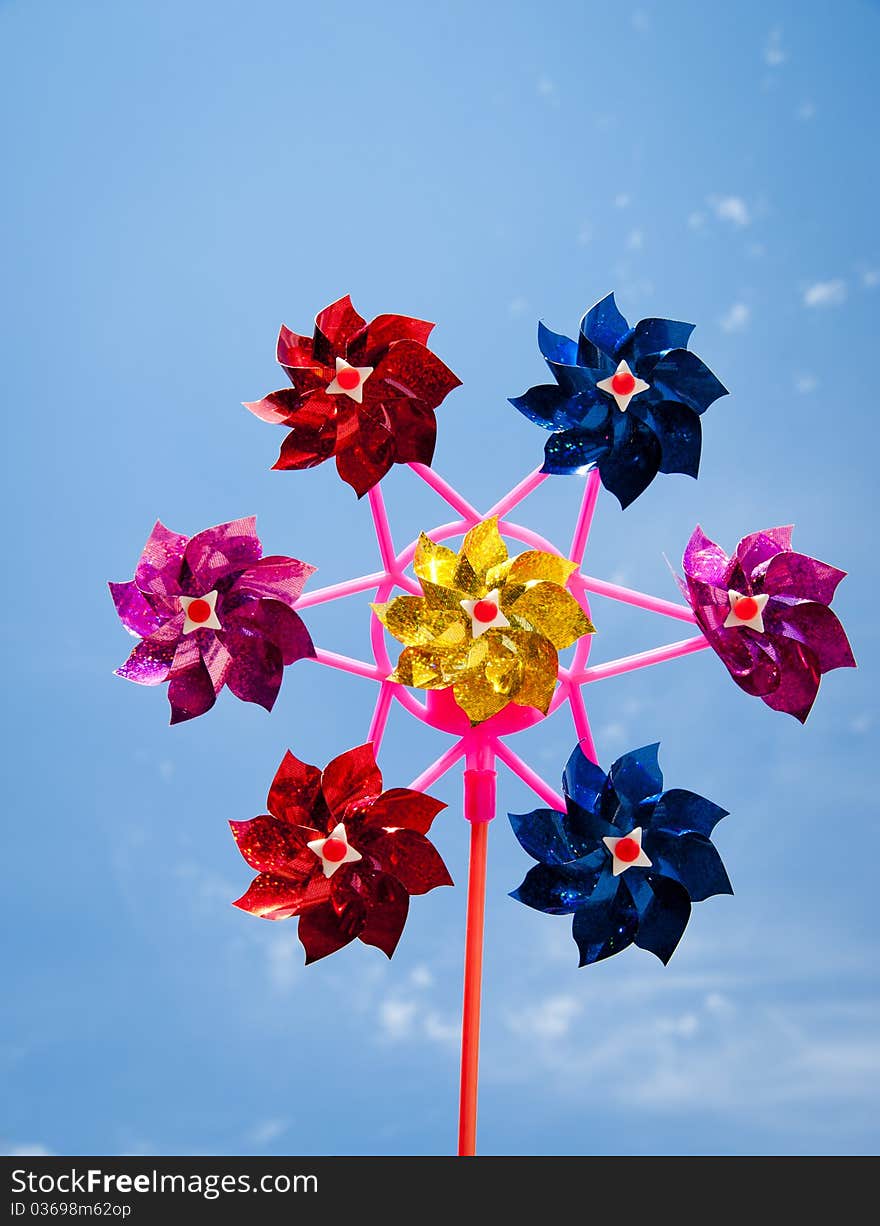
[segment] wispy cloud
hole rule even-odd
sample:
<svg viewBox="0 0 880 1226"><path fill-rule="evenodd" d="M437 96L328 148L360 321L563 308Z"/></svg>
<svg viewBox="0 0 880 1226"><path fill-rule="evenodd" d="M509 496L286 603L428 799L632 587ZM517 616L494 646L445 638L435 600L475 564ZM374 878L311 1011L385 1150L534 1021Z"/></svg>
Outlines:
<svg viewBox="0 0 880 1226"><path fill-rule="evenodd" d="M843 303L847 296L847 285L843 279L834 279L827 281L813 283L805 289L803 296L804 305L811 307L835 306Z"/></svg>
<svg viewBox="0 0 880 1226"><path fill-rule="evenodd" d="M626 246L628 250L638 251L643 247L645 238L644 231L639 228L634 228L629 234L626 241Z"/></svg>
<svg viewBox="0 0 880 1226"><path fill-rule="evenodd" d="M742 331L749 326L751 311L748 305L742 302L734 302L719 320L720 327L724 332L733 333Z"/></svg>
<svg viewBox="0 0 880 1226"><path fill-rule="evenodd" d="M747 204L743 198L737 195L725 195L710 198L709 202L717 218L722 221L729 222L738 227L745 227L751 223L751 215Z"/></svg>
<svg viewBox="0 0 880 1226"><path fill-rule="evenodd" d="M782 43L782 31L781 27L775 27L768 35L763 46L763 60L768 67L775 68L781 66L788 58Z"/></svg>
<svg viewBox="0 0 880 1226"><path fill-rule="evenodd" d="M507 1023L510 1030L519 1035L528 1039L551 1040L560 1039L569 1033L572 1023L581 1011L581 1006L577 999L570 995L559 994L509 1013Z"/></svg>
<svg viewBox="0 0 880 1226"><path fill-rule="evenodd" d="M258 1122L247 1135L247 1139L251 1144L259 1146L267 1145L276 1140L287 1131L289 1124L288 1120L277 1118L271 1118Z"/></svg>
<svg viewBox="0 0 880 1226"><path fill-rule="evenodd" d="M795 381L795 388L798 393L803 394L809 394L813 392L818 385L818 380L813 374L807 373L803 373L796 376Z"/></svg>
<svg viewBox="0 0 880 1226"><path fill-rule="evenodd" d="M816 106L811 100L803 100L797 108L795 114L797 119L805 122L811 120L816 115Z"/></svg>
<svg viewBox="0 0 880 1226"><path fill-rule="evenodd" d="M551 105L557 107L560 105L560 99L555 81L546 74L542 74L538 79L536 83L536 91L539 97Z"/></svg>
<svg viewBox="0 0 880 1226"><path fill-rule="evenodd" d="M21 1157L34 1157L51 1156L53 1151L42 1144L36 1143L25 1143L21 1144L5 1143L0 1142L0 1155L4 1156Z"/></svg>

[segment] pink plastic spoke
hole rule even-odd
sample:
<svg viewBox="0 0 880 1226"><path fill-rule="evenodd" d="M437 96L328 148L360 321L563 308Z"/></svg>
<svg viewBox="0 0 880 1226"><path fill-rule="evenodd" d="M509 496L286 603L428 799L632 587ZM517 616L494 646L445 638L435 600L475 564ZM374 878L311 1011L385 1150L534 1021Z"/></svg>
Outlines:
<svg viewBox="0 0 880 1226"><path fill-rule="evenodd" d="M601 482L598 470L592 470L587 477L578 517L569 553L569 557L580 565L582 563L591 528Z"/></svg>
<svg viewBox="0 0 880 1226"><path fill-rule="evenodd" d="M591 761L597 762L596 749L584 703L582 692L579 686L572 685L569 692L569 698L574 725L578 739Z"/></svg>
<svg viewBox="0 0 880 1226"><path fill-rule="evenodd" d="M496 516L500 519L505 516L547 479L548 475L537 468L526 477L486 512L485 519Z"/></svg>
<svg viewBox="0 0 880 1226"><path fill-rule="evenodd" d="M372 486L368 493L368 499L382 562L386 572L393 574L396 568L395 553L392 536L382 493L379 484Z"/></svg>
<svg viewBox="0 0 880 1226"><path fill-rule="evenodd" d="M379 694L371 721L366 741L373 743L374 752L378 753L384 735L393 698L393 684L383 681L381 685Z"/></svg>
<svg viewBox="0 0 880 1226"><path fill-rule="evenodd" d="M335 584L304 593L296 602L297 610L317 605L363 592L377 587L388 577L384 571L367 575Z"/></svg>
<svg viewBox="0 0 880 1226"><path fill-rule="evenodd" d="M313 659L317 662L346 672L380 682L385 681L387 675L375 665L320 648L316 648Z"/></svg>
<svg viewBox="0 0 880 1226"><path fill-rule="evenodd" d="M650 611L695 624L697 620L689 607L643 593L586 575L574 576L573 581L579 583L587 591Z"/></svg>
<svg viewBox="0 0 880 1226"><path fill-rule="evenodd" d="M587 683L620 675L638 669L684 656L709 647L709 641L701 634L694 637L661 647L649 650L586 668L575 680L580 683Z"/></svg>
<svg viewBox="0 0 880 1226"><path fill-rule="evenodd" d="M480 513L432 468L423 464L413 462L408 465L414 473L418 476L466 520L472 525L481 521Z"/></svg>
<svg viewBox="0 0 880 1226"><path fill-rule="evenodd" d="M467 737L463 737L456 742L410 783L409 787L414 790L422 791L429 787L443 776L465 753Z"/></svg>
<svg viewBox="0 0 880 1226"><path fill-rule="evenodd" d="M543 800L552 808L564 811L566 806L563 797L557 793L513 751L504 742L499 740L496 747L497 755L539 798Z"/></svg>

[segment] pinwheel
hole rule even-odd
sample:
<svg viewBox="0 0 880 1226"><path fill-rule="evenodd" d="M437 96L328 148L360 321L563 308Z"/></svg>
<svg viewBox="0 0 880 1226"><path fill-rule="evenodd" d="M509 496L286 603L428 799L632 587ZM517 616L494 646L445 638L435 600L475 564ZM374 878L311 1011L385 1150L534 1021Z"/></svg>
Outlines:
<svg viewBox="0 0 880 1226"><path fill-rule="evenodd" d="M298 932L309 962L322 958L358 938L391 956L399 940L407 915L410 896L453 883L441 858L425 835L443 804L420 792L400 788L384 792L372 745L367 744L339 755L322 772L287 753L272 783L267 799L268 814L230 825L242 856L259 874L235 906L272 921L300 915Z"/></svg>
<svg viewBox="0 0 880 1226"><path fill-rule="evenodd" d="M224 684L240 699L271 709L279 691L284 666L315 654L309 633L293 607L314 567L290 557L263 555L253 516L209 528L188 539L157 522L146 544L132 581L109 584L119 617L128 631L141 639L116 675L146 686L168 682L172 725L209 711Z"/></svg>
<svg viewBox="0 0 880 1226"><path fill-rule="evenodd" d="M426 345L434 324L401 315L381 315L368 324L355 310L348 295L317 314L313 339L301 336L282 326L277 343L277 359L293 385L246 405L258 418L290 428L274 468L288 470L310 468L335 455L339 475L361 496L381 479L394 463L431 462L436 438L435 410L460 381Z"/></svg>
<svg viewBox="0 0 880 1226"><path fill-rule="evenodd" d="M606 774L577 747L571 754L563 776L565 810L547 809L509 816L516 838L538 863L511 897L548 914L573 914L573 935L579 949L581 966L612 956L634 942L667 963L683 934L691 913L691 902L732 891L725 869L708 836L726 811L692 792L677 789L664 792L655 744L621 756Z"/></svg>
<svg viewBox="0 0 880 1226"><path fill-rule="evenodd" d="M815 696L814 675L853 661L828 603L840 572L793 553L780 529L746 539L730 562L710 542L694 537L685 558L686 605L633 590L588 573L583 562L602 483L626 506L661 471L697 472L700 415L725 389L686 347L691 326L652 318L629 329L609 296L586 314L578 344L540 329L540 343L558 386L532 389L516 405L551 432L544 469L532 471L492 506L479 510L426 463L433 450L434 410L458 380L424 347L431 326L400 316L380 316L367 326L345 297L319 315L313 340L282 331L278 355L294 386L250 406L259 416L291 427L278 466L302 469L335 454L340 475L368 498L380 568L323 588L301 591L310 568L291 559L261 559L250 520L186 540L157 527L132 584L112 586L124 624L144 640L122 672L149 683L169 679L175 720L206 710L223 680L241 697L274 698L283 664L302 656L378 685L365 745L338 755L323 772L287 754L270 789L267 814L231 825L241 853L258 875L235 905L265 919L296 918L309 963L359 941L392 954L402 933L410 896L450 882L445 867L426 836L440 807L425 791L463 762L463 812L470 825L458 1152L475 1153L481 978L488 828L496 813L497 765L507 766L547 807L512 819L517 838L538 863L515 893L519 900L549 913L571 913L583 965L635 943L668 960L683 933L693 902L731 889L709 835L724 810L688 791L664 790L654 746L622 756L606 774L599 767L583 693L585 686L712 647L765 701L801 712ZM700 632L620 659L592 662L594 595L670 618ZM449 740L438 756L404 788L385 791L377 764L393 704ZM451 519L396 544L379 481L393 463L404 464L452 510ZM571 541L564 550L510 516L554 474L588 469ZM356 596L369 622L372 660L359 659L313 645L293 612ZM522 731L564 709L569 710L577 743L559 795L509 743ZM194 668L200 679L194 698L176 682ZM403 648L392 663L387 635Z"/></svg>
<svg viewBox="0 0 880 1226"><path fill-rule="evenodd" d="M844 571L791 550L792 527L771 528L742 538L731 558L697 526L683 556L684 581L679 583L708 641L744 692L760 697L767 705L805 722L818 692L821 675L837 668L856 666L846 633L829 606Z"/></svg>
<svg viewBox="0 0 880 1226"><path fill-rule="evenodd" d="M619 311L611 293L583 315L577 342L538 324L538 345L557 383L533 387L510 402L536 424L552 433L545 446L545 473L573 474L597 467L603 483L626 508L647 488L658 472L698 475L701 450L700 415L727 391L703 362L686 348L694 325L658 318L643 319L631 328Z"/></svg>

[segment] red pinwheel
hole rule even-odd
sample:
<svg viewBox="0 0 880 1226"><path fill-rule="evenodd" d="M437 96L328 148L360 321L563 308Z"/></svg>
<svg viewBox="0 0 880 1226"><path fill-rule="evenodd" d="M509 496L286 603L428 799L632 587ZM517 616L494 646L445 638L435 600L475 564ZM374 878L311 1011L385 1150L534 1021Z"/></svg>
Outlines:
<svg viewBox="0 0 880 1226"><path fill-rule="evenodd" d="M444 863L425 835L444 804L419 791L401 788L384 791L372 744L366 744L339 755L322 771L286 753L271 786L267 802L269 813L249 821L229 823L242 856L259 874L235 905L262 918L277 920L300 916L298 932L309 964L339 949L356 939L379 948L391 958L403 930L411 896L453 883Z"/></svg>
<svg viewBox="0 0 880 1226"><path fill-rule="evenodd" d="M435 410L460 381L426 345L434 324L395 314L380 314L369 324L357 313L347 295L318 313L313 339L280 328L276 355L293 385L244 406L263 420L290 427L274 469L305 469L335 456L339 474L361 497L381 480L394 463L431 463L436 439Z"/></svg>

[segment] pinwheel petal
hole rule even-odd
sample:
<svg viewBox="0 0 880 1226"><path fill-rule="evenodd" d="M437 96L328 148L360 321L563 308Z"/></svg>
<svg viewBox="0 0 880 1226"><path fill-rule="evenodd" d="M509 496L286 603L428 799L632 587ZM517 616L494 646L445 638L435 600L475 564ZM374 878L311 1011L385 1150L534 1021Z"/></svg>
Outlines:
<svg viewBox="0 0 880 1226"><path fill-rule="evenodd" d="M658 760L659 743L655 743L627 753L613 763L609 775L610 780L623 808L622 820L627 821L630 815L646 799L656 797L662 792L663 779Z"/></svg>
<svg viewBox="0 0 880 1226"><path fill-rule="evenodd" d="M402 934L409 908L409 896L403 884L388 874L378 874L372 889L371 900L359 938L363 943L378 947L389 959L393 955Z"/></svg>
<svg viewBox="0 0 880 1226"><path fill-rule="evenodd" d="M222 632L222 640L232 658L226 681L233 694L243 701L255 703L271 711L280 688L283 675L283 659L281 650L270 640L239 623Z"/></svg>
<svg viewBox="0 0 880 1226"><path fill-rule="evenodd" d="M538 582L527 588L512 601L502 606L507 614L526 623L526 629L532 629L545 638L558 650L567 648L583 635L593 633L595 629L578 602L565 588L555 583Z"/></svg>
<svg viewBox="0 0 880 1226"><path fill-rule="evenodd" d="M157 521L146 543L135 573L134 580L138 588L144 593L167 597L179 594L179 585L180 573L188 538L166 528L161 522Z"/></svg>
<svg viewBox="0 0 880 1226"><path fill-rule="evenodd" d="M661 795L655 807L651 823L652 828L665 830L677 835L692 833L709 837L717 824L722 818L728 815L727 811L697 794L681 789L669 789Z"/></svg>
<svg viewBox="0 0 880 1226"><path fill-rule="evenodd" d="M686 351L687 345L696 325L660 318L645 318L636 324L626 345L620 347L616 356L627 357L631 356L633 363L639 363L649 356L668 351ZM656 365L652 372L656 373Z"/></svg>
<svg viewBox="0 0 880 1226"><path fill-rule="evenodd" d="M422 792L406 788L396 788L383 792L366 810L364 816L364 825L400 828L414 831L422 835L427 834L437 814L445 808L446 804Z"/></svg>
<svg viewBox="0 0 880 1226"><path fill-rule="evenodd" d="M577 802L581 809L591 813L595 812L607 778L605 772L587 756L580 742L572 752L565 766L562 782L565 796Z"/></svg>
<svg viewBox="0 0 880 1226"><path fill-rule="evenodd" d="M294 421L296 413L303 407L304 398L297 389L285 388L271 393L259 400L252 402L243 402L243 406L261 420L271 424L290 424Z"/></svg>
<svg viewBox="0 0 880 1226"><path fill-rule="evenodd" d="M567 475L583 472L599 463L609 454L611 443L609 436L605 433L572 429L553 434L546 442L544 450L545 460L541 471L548 474Z"/></svg>
<svg viewBox="0 0 880 1226"><path fill-rule="evenodd" d="M163 616L154 608L133 581L108 584L118 616L130 634L143 638L148 638L159 629L167 619L167 613Z"/></svg>
<svg viewBox="0 0 880 1226"><path fill-rule="evenodd" d="M202 658L197 654L195 662L190 666L177 671L176 662L170 674L168 696L171 707L171 725L177 724L199 716L207 712L216 702L216 691L210 674Z"/></svg>
<svg viewBox="0 0 880 1226"><path fill-rule="evenodd" d="M288 606L276 600L261 599L256 601L249 601L237 609L230 617L230 624L239 625L246 631L262 636L274 645L281 652L282 663L286 666L304 658L314 658L315 650L311 637L300 616Z"/></svg>
<svg viewBox="0 0 880 1226"><path fill-rule="evenodd" d="M135 646L125 663L115 670L116 675L139 684L150 686L160 684L167 680L176 650L176 642L159 642L144 640Z"/></svg>
<svg viewBox="0 0 880 1226"><path fill-rule="evenodd" d="M666 964L680 941L690 917L691 903L685 888L674 880L651 873L646 875L631 872L626 875L625 887L632 897L638 914L638 928L633 939L638 946L654 954Z"/></svg>
<svg viewBox="0 0 880 1226"><path fill-rule="evenodd" d="M345 752L332 760L324 770L322 778L322 791L330 811L340 820L344 820L347 815L379 797L382 792L382 776L377 764L372 743L367 743Z"/></svg>
<svg viewBox="0 0 880 1226"><path fill-rule="evenodd" d="M324 804L321 789L321 770L303 762L287 751L276 773L268 794L267 807L273 816L295 826L311 826L326 831L329 812ZM313 821L313 811L320 805L318 815Z"/></svg>
<svg viewBox="0 0 880 1226"><path fill-rule="evenodd" d="M855 667L856 663L850 644L839 620L834 613L823 604L811 602L804 602L784 610L780 615L787 635L798 640L810 649L817 659L819 668L823 674L837 668L846 667Z"/></svg>
<svg viewBox="0 0 880 1226"><path fill-rule="evenodd" d="M453 550L432 541L425 533L420 533L413 561L413 568L417 577L436 585L448 587L453 586L458 556Z"/></svg>
<svg viewBox="0 0 880 1226"><path fill-rule="evenodd" d="M713 895L732 894L733 890L719 854L709 839L697 834L674 835L653 827L644 836L643 846L652 863L655 873L673 879L683 886L693 902L701 901Z"/></svg>
<svg viewBox="0 0 880 1226"><path fill-rule="evenodd" d="M580 952L579 966L591 965L620 952L632 943L638 928L638 915L628 892L619 880L606 873L591 895L574 913L572 934Z"/></svg>
<svg viewBox="0 0 880 1226"><path fill-rule="evenodd" d="M196 588L196 596L213 589L221 579L256 563L262 555L262 547L256 532L256 518L251 516L204 529L190 539L185 550L185 560L192 575L192 581Z"/></svg>
<svg viewBox="0 0 880 1226"><path fill-rule="evenodd" d="M833 598L837 587L847 572L793 551L780 552L756 567L756 576L762 576L760 590L768 594L796 597L801 600L817 602L822 605L829 605Z"/></svg>
<svg viewBox="0 0 880 1226"><path fill-rule="evenodd" d="M364 327L348 344L348 360L354 365L367 365L375 367L386 349L396 342L406 339L425 347L435 324L423 320L395 314L381 314Z"/></svg>
<svg viewBox="0 0 880 1226"><path fill-rule="evenodd" d="M629 337L630 331L629 325L616 306L614 294L611 293L597 303L583 316L580 326L580 332L584 339L608 356L614 357L618 350Z"/></svg>
<svg viewBox="0 0 880 1226"><path fill-rule="evenodd" d="M366 322L354 308L349 295L344 296L324 309L316 316L314 347L315 357L325 364L329 364L331 358L345 355L349 341L366 326Z"/></svg>
<svg viewBox="0 0 880 1226"><path fill-rule="evenodd" d="M315 395L306 400L285 423L292 428L282 444L278 459L273 466L273 470L300 470L316 466L333 455L337 444L337 432L340 422L346 425L346 416L334 406L328 408L325 397Z"/></svg>
<svg viewBox="0 0 880 1226"><path fill-rule="evenodd" d="M575 426L583 415L576 405L574 399L570 393L555 385L532 386L522 396L510 398L509 402L530 420L542 428L551 431L568 430Z"/></svg>
<svg viewBox="0 0 880 1226"><path fill-rule="evenodd" d="M435 847L421 834L411 829L395 829L387 830L375 827L363 829L357 848L380 864L382 869L397 879L410 895L423 894L439 886L453 884L447 868Z"/></svg>
<svg viewBox="0 0 880 1226"><path fill-rule="evenodd" d="M359 422L359 428L347 445L336 453L336 466L340 477L353 488L359 499L380 482L394 464L394 440L387 428L374 418L362 413Z"/></svg>
<svg viewBox="0 0 880 1226"><path fill-rule="evenodd" d="M315 571L315 567L296 559L282 556L268 556L261 559L244 570L236 579L231 589L279 601L292 607L301 594L306 581Z"/></svg>
<svg viewBox="0 0 880 1226"><path fill-rule="evenodd" d="M238 849L247 863L259 873L271 874L298 883L304 883L313 873L315 854L305 846L309 840L320 837L320 832L307 827L294 825L266 814L247 821L231 821L229 824Z"/></svg>
<svg viewBox="0 0 880 1226"><path fill-rule="evenodd" d="M700 418L691 408L673 401L654 403L647 401L641 406L636 399L629 408L635 417L641 417L645 424L659 439L662 455L659 470L664 473L681 473L696 478L699 471L702 436Z"/></svg>
<svg viewBox="0 0 880 1226"><path fill-rule="evenodd" d="M652 386L665 400L683 403L700 415L718 399L729 392L697 355L683 348L676 348L658 361L651 370L650 381Z"/></svg>
<svg viewBox="0 0 880 1226"><path fill-rule="evenodd" d="M329 882L325 880L322 888L320 882L310 883L298 882L275 874L263 873L256 877L244 895L235 901L233 905L258 917L276 921L290 918L306 907L312 910L329 905ZM323 894L323 902L318 899L318 893Z"/></svg>
<svg viewBox="0 0 880 1226"><path fill-rule="evenodd" d="M774 644L779 657L779 681L776 687L761 695L764 702L772 708L792 715L802 723L806 721L818 692L821 676L818 659L810 648L793 640L780 636Z"/></svg>
<svg viewBox="0 0 880 1226"><path fill-rule="evenodd" d="M313 339L293 332L283 324L280 329L276 347L276 358L279 364L285 367L300 368L312 366L315 362L313 351Z"/></svg>
<svg viewBox="0 0 880 1226"><path fill-rule="evenodd" d="M349 911L339 915L330 901L309 907L299 918L298 936L307 956L304 962L308 965L337 951L347 945L358 936L365 922L365 914L360 910L353 914Z"/></svg>
<svg viewBox="0 0 880 1226"><path fill-rule="evenodd" d="M595 853L576 861L560 865L549 865L541 863L529 870L521 884L510 896L530 907L548 914L570 914L581 908L590 897L603 875L604 866L607 861L607 852L603 848Z"/></svg>
<svg viewBox="0 0 880 1226"><path fill-rule="evenodd" d="M436 409L450 392L462 383L457 376L430 350L413 340L402 340L392 345L377 366L370 381L380 387L384 384L392 395L403 394L418 400L431 409Z"/></svg>
<svg viewBox="0 0 880 1226"><path fill-rule="evenodd" d="M437 422L434 410L421 402L404 397L386 400L384 405L389 421L389 429L393 437L395 461L399 463L419 463L430 465L434 454L437 432Z"/></svg>
<svg viewBox="0 0 880 1226"><path fill-rule="evenodd" d="M612 418L614 426L614 442L609 452L597 461L602 483L619 501L623 509L630 505L651 483L659 470L662 459L662 449L655 433L630 413L625 413Z"/></svg>
<svg viewBox="0 0 880 1226"><path fill-rule="evenodd" d="M536 860L547 865L566 864L592 854L599 846L602 835L595 837L582 819L588 816L574 804L572 813L563 813L550 809L538 809L526 814L508 814L516 838L526 852ZM597 822L603 833L613 833L614 828L602 822Z"/></svg>

